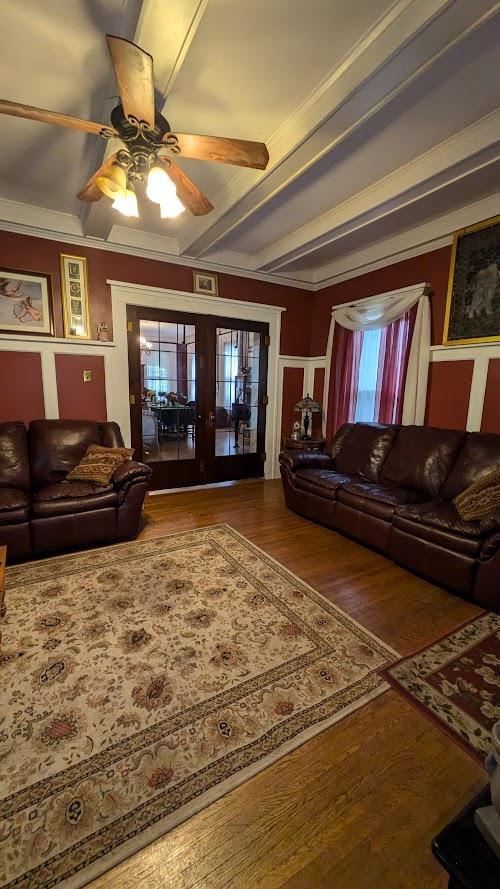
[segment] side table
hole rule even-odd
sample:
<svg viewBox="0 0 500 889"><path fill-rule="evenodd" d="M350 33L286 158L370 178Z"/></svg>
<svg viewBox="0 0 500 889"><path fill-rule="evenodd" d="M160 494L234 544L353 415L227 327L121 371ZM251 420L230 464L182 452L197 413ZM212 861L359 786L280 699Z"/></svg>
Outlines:
<svg viewBox="0 0 500 889"><path fill-rule="evenodd" d="M432 852L449 876L448 889L497 889L500 885L500 861L474 824L474 813L477 808L491 804L489 785L470 802L468 806L432 840Z"/></svg>
<svg viewBox="0 0 500 889"><path fill-rule="evenodd" d="M295 439L288 437L284 437L282 440L282 448L285 450L297 449L302 450L308 450L323 451L326 441L324 438L319 438Z"/></svg>

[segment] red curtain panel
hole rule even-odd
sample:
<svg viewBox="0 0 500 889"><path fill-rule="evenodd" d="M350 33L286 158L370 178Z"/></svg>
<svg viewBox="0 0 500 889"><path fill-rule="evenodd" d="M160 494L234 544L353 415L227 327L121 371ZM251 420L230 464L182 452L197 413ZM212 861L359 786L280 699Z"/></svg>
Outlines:
<svg viewBox="0 0 500 889"><path fill-rule="evenodd" d="M327 425L327 438L331 439L337 430L346 422L353 422L355 416L359 374L359 365L363 341L363 332L349 330L336 323L333 337L331 370L330 379L331 380L329 406Z"/></svg>

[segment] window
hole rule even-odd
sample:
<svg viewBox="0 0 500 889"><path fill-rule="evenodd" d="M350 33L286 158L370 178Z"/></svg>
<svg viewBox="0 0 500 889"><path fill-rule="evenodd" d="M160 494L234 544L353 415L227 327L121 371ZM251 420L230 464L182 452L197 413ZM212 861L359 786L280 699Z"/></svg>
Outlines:
<svg viewBox="0 0 500 889"><path fill-rule="evenodd" d="M382 336L382 328L364 331L360 358L355 415L354 422L375 422L378 418L378 405L377 388L379 379L380 351Z"/></svg>

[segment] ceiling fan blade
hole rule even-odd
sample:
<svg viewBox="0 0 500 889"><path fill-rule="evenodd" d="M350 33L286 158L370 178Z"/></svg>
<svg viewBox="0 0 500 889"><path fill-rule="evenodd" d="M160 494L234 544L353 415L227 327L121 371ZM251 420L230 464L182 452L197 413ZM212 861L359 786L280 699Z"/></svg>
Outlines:
<svg viewBox="0 0 500 889"><path fill-rule="evenodd" d="M104 132L111 135L118 135L112 127L63 114L53 111L41 109L36 107L12 102L6 100L0 99L0 114L2 114L29 119L97 134Z"/></svg>
<svg viewBox="0 0 500 889"><path fill-rule="evenodd" d="M205 215L213 210L213 206L210 202L181 168L170 158L165 158L159 157L158 160L163 166L168 175L176 186L178 197L185 206L193 215L198 216Z"/></svg>
<svg viewBox="0 0 500 889"><path fill-rule="evenodd" d="M269 155L265 143L214 136L185 134L175 132L182 156L193 158L218 162L259 169L266 169L269 159Z"/></svg>
<svg viewBox="0 0 500 889"><path fill-rule="evenodd" d="M119 88L122 106L126 117L133 117L140 122L145 121L150 128L154 129L155 117L153 71L153 60L152 56L128 40L108 35L107 40Z"/></svg>
<svg viewBox="0 0 500 889"><path fill-rule="evenodd" d="M116 152L107 158L101 166L90 178L76 196L80 200L90 202L96 202L102 198L103 194L96 184L98 177L104 173L111 167L117 156L118 152Z"/></svg>

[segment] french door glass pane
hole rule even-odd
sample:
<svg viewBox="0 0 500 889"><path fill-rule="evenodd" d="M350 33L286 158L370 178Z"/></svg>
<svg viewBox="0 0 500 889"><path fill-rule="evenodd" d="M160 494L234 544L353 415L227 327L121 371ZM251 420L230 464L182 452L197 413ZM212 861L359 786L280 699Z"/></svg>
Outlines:
<svg viewBox="0 0 500 889"><path fill-rule="evenodd" d="M218 327L216 331L216 369L215 456L241 455L247 453L257 453L257 432L258 408L260 340L260 334L252 331Z"/></svg>
<svg viewBox="0 0 500 889"><path fill-rule="evenodd" d="M196 420L197 416L196 399L196 335L194 326L181 323L140 320L142 431L144 458L147 462L195 459Z"/></svg>

